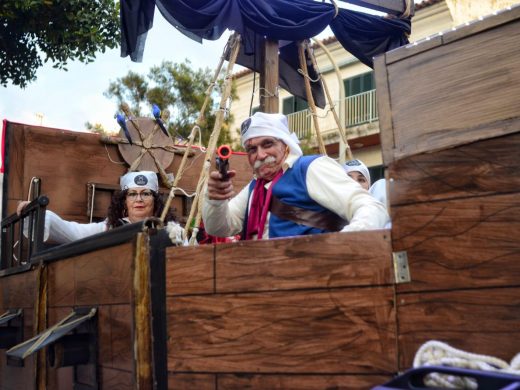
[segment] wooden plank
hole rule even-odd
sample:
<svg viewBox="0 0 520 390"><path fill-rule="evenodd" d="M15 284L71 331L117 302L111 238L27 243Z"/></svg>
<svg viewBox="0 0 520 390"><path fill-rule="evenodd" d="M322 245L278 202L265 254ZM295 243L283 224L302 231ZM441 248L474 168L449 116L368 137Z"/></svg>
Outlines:
<svg viewBox="0 0 520 390"><path fill-rule="evenodd" d="M520 175L518 171L520 164L520 132L513 134L478 142L432 153L425 153L408 157L390 164L388 170L389 182L389 201L392 206L428 201L516 192L520 187Z"/></svg>
<svg viewBox="0 0 520 390"><path fill-rule="evenodd" d="M36 389L35 384L35 377L34 372L35 368L34 361L34 356L30 356L24 360L24 366L22 367L7 365L5 351L6 350L0 352L0 390L7 390L20 389L29 390Z"/></svg>
<svg viewBox="0 0 520 390"><path fill-rule="evenodd" d="M150 283L150 270L149 243L148 236L144 233L139 233L136 242L136 248L133 266L134 270L133 275L133 300L134 346L136 388L146 390L151 390L153 387L152 331L150 318L152 317Z"/></svg>
<svg viewBox="0 0 520 390"><path fill-rule="evenodd" d="M74 288L74 304L78 306L129 303L131 299L132 271L133 241L123 244L78 256L65 260L73 262ZM51 263L48 268L53 276L49 281L54 283L48 285L49 293L49 299L59 301L64 294L70 294L70 292L61 291L62 286L58 283L64 279L56 273L64 267L54 267L57 263ZM70 282L63 287L70 286Z"/></svg>
<svg viewBox="0 0 520 390"><path fill-rule="evenodd" d="M399 0L350 0L349 3L357 5L363 7L376 10L382 12L388 13L399 16L403 14L406 10L406 2ZM412 2L412 15L414 5Z"/></svg>
<svg viewBox="0 0 520 390"><path fill-rule="evenodd" d="M244 241L234 244L216 246L216 292L266 291L311 288L324 288L354 286L373 286L393 283L393 272L389 230L367 232L345 233L334 233L272 240Z"/></svg>
<svg viewBox="0 0 520 390"><path fill-rule="evenodd" d="M392 109L390 93L390 87L388 83L388 75L386 65L386 54L384 54L374 58L374 69L379 120L380 136L381 148L384 165L388 161L393 161L394 157L393 156L395 146L393 125L392 122Z"/></svg>
<svg viewBox="0 0 520 390"><path fill-rule="evenodd" d="M397 307L399 322L399 370L410 368L416 352L423 343L430 340L439 340L447 343L455 348L469 352L497 357L509 362L520 349L520 288L506 288L466 290L439 292L429 292L409 294L398 294L397 301Z"/></svg>
<svg viewBox="0 0 520 390"><path fill-rule="evenodd" d="M216 375L212 374L197 374L169 373L168 378L168 389L183 390L181 389L190 390L194 389L201 390L217 390L217 386Z"/></svg>
<svg viewBox="0 0 520 390"><path fill-rule="evenodd" d="M24 189L25 157L25 137L24 126L19 124L8 123L6 134L6 142L5 155L6 169L5 173L7 180L7 187L8 193L4 195L7 200L25 200L27 197L27 193ZM7 214L4 213L3 217L7 217L9 213L13 213L16 209L9 209Z"/></svg>
<svg viewBox="0 0 520 390"><path fill-rule="evenodd" d="M392 287L340 289L261 293L211 295L167 298L168 328L168 371L173 372L213 373L220 372L291 373L308 374L331 373L354 374L388 374L396 372L396 333L394 303L393 299L394 291Z"/></svg>
<svg viewBox="0 0 520 390"><path fill-rule="evenodd" d="M394 63L402 60L419 54L436 48L443 44L443 40L441 35L435 35L416 42L410 43L406 45L390 51L386 52L386 61L387 65L394 64Z"/></svg>
<svg viewBox="0 0 520 390"><path fill-rule="evenodd" d="M405 59L389 66L387 70L390 87L395 148L394 158L398 159L424 152L437 150L516 132L520 127L520 118L516 97L520 95L520 69L517 65L520 59L520 22L516 21L487 31L483 34L473 35Z"/></svg>
<svg viewBox="0 0 520 390"><path fill-rule="evenodd" d="M516 194L501 195L392 207L392 225L393 251L407 251L412 282L398 285L398 291L438 290L445 289L518 285L520 281L520 264L519 260L520 246L520 196Z"/></svg>
<svg viewBox="0 0 520 390"><path fill-rule="evenodd" d="M335 389L350 390L370 389L377 385L382 384L392 379L392 376L378 375L262 375L248 374L232 375L218 374L218 387L228 390L257 389L287 389L310 390Z"/></svg>
<svg viewBox="0 0 520 390"><path fill-rule="evenodd" d="M131 390L136 390L135 380L132 374L114 369L103 367L100 370L100 381L103 385L102 388L105 389Z"/></svg>
<svg viewBox="0 0 520 390"><path fill-rule="evenodd" d="M98 313L99 355L98 357L100 366L108 368L112 368L121 371L133 372L133 339L132 332L133 328L132 317L132 309L130 305L108 305L98 307Z"/></svg>
<svg viewBox="0 0 520 390"><path fill-rule="evenodd" d="M268 113L279 113L279 98L278 94L279 82L279 42L265 38L262 53L262 70L260 76L260 83L263 93L260 94L260 111Z"/></svg>
<svg viewBox="0 0 520 390"><path fill-rule="evenodd" d="M214 293L214 245L206 245L195 247L172 247L166 248L166 296L199 293Z"/></svg>
<svg viewBox="0 0 520 390"><path fill-rule="evenodd" d="M25 272L11 275L0 278L0 297L1 299L0 304L4 311L8 309L23 308L33 309L34 305L34 300L37 294L36 289L37 271L35 270Z"/></svg>
<svg viewBox="0 0 520 390"><path fill-rule="evenodd" d="M515 6L509 10L504 9L496 15L486 17L482 19L456 29L446 32L443 37L444 43L449 43L466 37L474 34L483 33L488 29L495 28L504 24L517 22L517 19L520 19L520 7Z"/></svg>

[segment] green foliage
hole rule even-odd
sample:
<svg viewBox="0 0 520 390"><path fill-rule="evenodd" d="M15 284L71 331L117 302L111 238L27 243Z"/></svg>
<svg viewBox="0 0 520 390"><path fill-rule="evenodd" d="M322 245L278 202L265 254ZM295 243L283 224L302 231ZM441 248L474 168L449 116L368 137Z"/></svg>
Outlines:
<svg viewBox="0 0 520 390"><path fill-rule="evenodd" d="M45 62L50 61L54 68L66 70L67 61L76 60L86 63L94 61L97 52L117 47L119 43L119 4L112 0L0 0L0 84L6 86L8 82L23 87L36 79L36 72Z"/></svg>
<svg viewBox="0 0 520 390"><path fill-rule="evenodd" d="M161 65L152 67L146 77L131 71L125 76L111 82L108 89L105 93L106 97L116 99L119 106L123 103L127 103L136 116L151 115L151 109L153 104L170 111L169 130L172 135L178 134L185 138L189 136L202 108L208 88L213 78L214 72L207 69L193 69L189 59L182 63L173 63L165 60ZM206 146L214 126L223 82L219 81L214 89L204 113L204 119L200 125L202 136L202 143ZM232 119L229 115L223 123L217 144L230 143L229 123Z"/></svg>
<svg viewBox="0 0 520 390"><path fill-rule="evenodd" d="M86 122L85 124L85 128L90 131L90 132L99 134L105 136L113 135L103 127L103 125L99 123L95 123L93 124L90 122Z"/></svg>

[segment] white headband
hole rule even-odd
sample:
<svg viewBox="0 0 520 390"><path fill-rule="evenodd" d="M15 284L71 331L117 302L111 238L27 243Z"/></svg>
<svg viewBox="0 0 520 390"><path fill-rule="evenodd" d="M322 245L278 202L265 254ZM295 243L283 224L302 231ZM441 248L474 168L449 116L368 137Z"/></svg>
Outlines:
<svg viewBox="0 0 520 390"><path fill-rule="evenodd" d="M291 154L299 156L303 155L301 148L299 146L299 141L295 133L291 133L288 127L287 117L283 114L258 112L244 121L241 126L242 147L243 145L244 147L247 140L257 137L270 136L281 140L289 147Z"/></svg>
<svg viewBox="0 0 520 390"><path fill-rule="evenodd" d="M138 172L129 172L120 178L120 184L121 190L124 190L132 188L147 188L156 192L158 192L158 183L157 174L152 171L140 171Z"/></svg>
<svg viewBox="0 0 520 390"><path fill-rule="evenodd" d="M371 180L369 170L365 164L359 160L355 159L353 160L347 161L343 166L345 171L347 174L350 172L356 171L361 173L366 179L368 181L368 185L370 186Z"/></svg>

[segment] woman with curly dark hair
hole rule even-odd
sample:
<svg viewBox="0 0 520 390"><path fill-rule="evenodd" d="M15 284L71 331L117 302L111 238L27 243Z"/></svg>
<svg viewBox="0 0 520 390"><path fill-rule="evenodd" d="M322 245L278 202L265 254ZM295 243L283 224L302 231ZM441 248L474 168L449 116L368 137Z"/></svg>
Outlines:
<svg viewBox="0 0 520 390"><path fill-rule="evenodd" d="M159 187L156 173L151 171L128 172L120 178L120 190L113 195L107 218L103 222L83 224L75 222L66 221L50 210L46 210L44 240L60 244L70 242L126 224L139 222L150 217L160 217L163 209L164 203L158 191ZM20 215L22 210L30 202L22 202L18 206L17 211ZM173 215L169 212L164 222L174 221Z"/></svg>

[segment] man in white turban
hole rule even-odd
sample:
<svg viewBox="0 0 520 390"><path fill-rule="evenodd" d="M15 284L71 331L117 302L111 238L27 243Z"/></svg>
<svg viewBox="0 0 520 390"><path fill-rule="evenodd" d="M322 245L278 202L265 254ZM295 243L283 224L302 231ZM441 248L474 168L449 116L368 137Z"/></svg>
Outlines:
<svg viewBox="0 0 520 390"><path fill-rule="evenodd" d="M235 171L230 170L228 179L224 180L218 171L211 172L208 181L203 209L203 217L205 228L209 234L224 237L241 233L243 239L261 239L323 233L335 231L351 231L383 228L388 218L385 208L357 183L346 175L342 167L330 157L316 155L303 156L296 135L289 131L286 115L278 114L270 114L258 112L244 121L241 127L242 143L247 153L249 163L253 169L254 179L236 195L232 183Z"/></svg>

